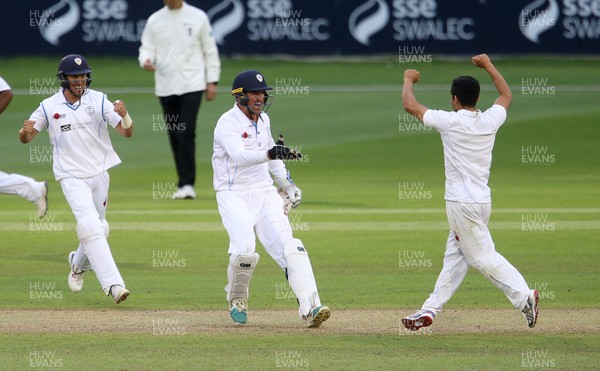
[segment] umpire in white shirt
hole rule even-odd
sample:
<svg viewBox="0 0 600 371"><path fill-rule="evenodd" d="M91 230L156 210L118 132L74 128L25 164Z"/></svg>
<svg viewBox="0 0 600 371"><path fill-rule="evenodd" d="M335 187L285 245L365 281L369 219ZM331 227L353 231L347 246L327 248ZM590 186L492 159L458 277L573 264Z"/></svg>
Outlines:
<svg viewBox="0 0 600 371"><path fill-rule="evenodd" d="M173 199L192 199L196 197L194 187L196 174L195 153L196 118L199 110L202 97L205 91L207 101L213 100L217 93L217 85L220 75L220 61L217 47L208 17L205 12L188 4L181 0L163 0L165 6L151 15L148 19L142 35L138 59L141 67L148 71L153 71L155 78L155 93L161 104L178 175L178 189L173 195Z"/></svg>

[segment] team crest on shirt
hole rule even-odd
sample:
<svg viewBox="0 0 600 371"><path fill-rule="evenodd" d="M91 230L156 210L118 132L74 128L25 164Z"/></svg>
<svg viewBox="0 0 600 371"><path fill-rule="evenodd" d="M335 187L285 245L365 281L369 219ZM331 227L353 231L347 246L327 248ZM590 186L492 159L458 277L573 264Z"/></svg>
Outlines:
<svg viewBox="0 0 600 371"><path fill-rule="evenodd" d="M85 108L85 112L90 116L92 116L94 114L94 110L93 106L88 106Z"/></svg>

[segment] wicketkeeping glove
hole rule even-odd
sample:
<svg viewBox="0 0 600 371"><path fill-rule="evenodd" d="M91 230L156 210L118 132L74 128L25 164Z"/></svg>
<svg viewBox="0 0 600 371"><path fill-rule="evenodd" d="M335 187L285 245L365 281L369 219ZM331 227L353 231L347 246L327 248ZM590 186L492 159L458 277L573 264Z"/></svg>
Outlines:
<svg viewBox="0 0 600 371"><path fill-rule="evenodd" d="M288 147L283 145L276 145L266 152L270 160L294 160L302 158L302 154L294 149Z"/></svg>
<svg viewBox="0 0 600 371"><path fill-rule="evenodd" d="M291 180L283 178L278 177L274 179L274 181L278 192L284 201L284 211L287 215L291 208L295 208L301 203L302 199L302 192Z"/></svg>

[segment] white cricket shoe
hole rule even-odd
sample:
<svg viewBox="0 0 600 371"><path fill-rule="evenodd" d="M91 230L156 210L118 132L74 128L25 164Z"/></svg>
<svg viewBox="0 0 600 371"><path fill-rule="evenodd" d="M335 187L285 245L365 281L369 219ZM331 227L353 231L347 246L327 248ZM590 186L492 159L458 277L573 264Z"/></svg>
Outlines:
<svg viewBox="0 0 600 371"><path fill-rule="evenodd" d="M72 262L76 251L71 251L68 256L68 260L70 267L70 272L68 278L68 284L71 291L75 293L79 292L82 290L84 278L83 276L85 271L77 269L78 272L74 271L74 267Z"/></svg>
<svg viewBox="0 0 600 371"><path fill-rule="evenodd" d="M110 289L110 295L112 295L114 299L116 304L118 304L122 302L129 296L130 292L124 286L116 284L117 285L112 285Z"/></svg>
<svg viewBox="0 0 600 371"><path fill-rule="evenodd" d="M47 182L39 182L42 183L42 191L40 197L37 198L34 202L37 208L37 214L40 219L44 217L46 215L48 208L48 187Z"/></svg>
<svg viewBox="0 0 600 371"><path fill-rule="evenodd" d="M196 194L194 189L193 186L189 185L185 185L182 187L178 188L178 190L172 194L172 199L194 199L196 198Z"/></svg>

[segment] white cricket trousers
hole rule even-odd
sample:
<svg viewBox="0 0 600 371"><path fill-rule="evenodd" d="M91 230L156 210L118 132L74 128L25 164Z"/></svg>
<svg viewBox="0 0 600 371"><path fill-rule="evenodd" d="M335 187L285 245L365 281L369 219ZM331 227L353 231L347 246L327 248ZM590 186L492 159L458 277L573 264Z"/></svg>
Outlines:
<svg viewBox="0 0 600 371"><path fill-rule="evenodd" d="M292 229L287 216L283 210L283 200L277 192L275 187L271 186L265 188L243 191L217 191L218 208L225 228L230 238L229 254L255 254L257 236L266 251L286 273L288 281L298 300L300 317L307 316L311 308L321 305L316 283L309 257L301 241L293 237ZM234 279L231 261L228 270L228 285L226 289L229 297L229 288Z"/></svg>
<svg viewBox="0 0 600 371"><path fill-rule="evenodd" d="M288 219L283 210L283 201L277 192L275 187L270 186L264 188L242 191L221 191L217 192L218 209L224 226L230 238L230 242L228 250L228 254L252 254L256 252L256 236L260 241L266 251L277 263L282 269L286 269L286 260L284 256L284 247L287 242L293 239L293 233Z"/></svg>
<svg viewBox="0 0 600 371"><path fill-rule="evenodd" d="M423 305L421 309L430 311L435 314L442 310L443 305L448 302L459 287L465 277L470 266L476 269L504 293L516 309L520 310L524 308L530 293L530 289L520 272L495 250L495 246L487 226L491 213L491 203L467 203L446 201L446 209L450 230L445 252L442 270L439 275L433 291Z"/></svg>
<svg viewBox="0 0 600 371"><path fill-rule="evenodd" d="M83 270L93 269L102 288L107 294L111 286L117 284L124 286L124 282L116 265L107 241L109 230L105 216L108 198L109 176L106 171L96 176L84 179L72 178L65 178L60 181L63 192L77 222L77 232L80 243L73 260L73 266Z"/></svg>
<svg viewBox="0 0 600 371"><path fill-rule="evenodd" d="M217 191L218 208L225 228L230 238L229 254L254 254L256 250L256 236L260 240L266 251L287 274L288 281L298 300L300 317L307 316L312 308L321 304L309 257L301 241L294 238L289 220L283 210L283 201L277 192L275 187L270 186L265 188L243 191ZM233 269L231 261L228 268L228 284L226 288L229 301L229 293L234 280Z"/></svg>
<svg viewBox="0 0 600 371"><path fill-rule="evenodd" d="M40 198L45 187L43 182L37 182L35 179L18 174L10 174L0 171L0 193L17 195L30 201L33 202Z"/></svg>

